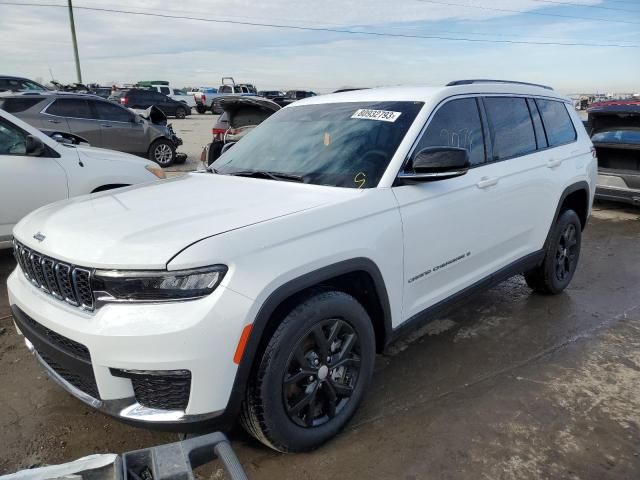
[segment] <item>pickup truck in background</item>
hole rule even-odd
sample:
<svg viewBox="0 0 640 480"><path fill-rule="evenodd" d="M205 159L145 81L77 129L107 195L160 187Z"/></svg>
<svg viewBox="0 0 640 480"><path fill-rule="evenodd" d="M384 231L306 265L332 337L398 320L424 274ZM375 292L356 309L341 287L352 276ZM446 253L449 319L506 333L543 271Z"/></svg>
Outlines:
<svg viewBox="0 0 640 480"><path fill-rule="evenodd" d="M207 111L210 111L215 114L220 114L224 110L216 103L216 99L221 96L235 95L244 96L257 96L258 94L256 87L251 84L236 84L233 77L222 77L221 85L215 93L195 92L194 97L196 104L196 112L203 114Z"/></svg>

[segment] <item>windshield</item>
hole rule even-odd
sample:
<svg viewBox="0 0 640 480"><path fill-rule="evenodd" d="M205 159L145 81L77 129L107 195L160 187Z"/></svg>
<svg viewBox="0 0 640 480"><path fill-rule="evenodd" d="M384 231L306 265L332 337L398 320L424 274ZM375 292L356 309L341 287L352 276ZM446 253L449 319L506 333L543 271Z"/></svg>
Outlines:
<svg viewBox="0 0 640 480"><path fill-rule="evenodd" d="M375 103L346 103L307 105L282 109L256 128L211 165L218 174L252 171L269 171L301 177L307 183L354 188L371 188L377 185L395 152L422 106L423 102L379 102Z"/></svg>
<svg viewBox="0 0 640 480"><path fill-rule="evenodd" d="M593 134L591 138L592 142L597 143L629 144L633 144L640 145L640 129L635 130L631 129L627 130L617 130L603 131Z"/></svg>

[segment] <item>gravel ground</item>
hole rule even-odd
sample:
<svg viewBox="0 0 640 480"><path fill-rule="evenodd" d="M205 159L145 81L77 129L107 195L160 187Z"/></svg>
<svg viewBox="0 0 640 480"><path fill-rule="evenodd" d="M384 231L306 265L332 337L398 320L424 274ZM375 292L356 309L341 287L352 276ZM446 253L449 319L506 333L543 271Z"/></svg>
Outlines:
<svg viewBox="0 0 640 480"><path fill-rule="evenodd" d="M208 112L204 114L199 114L193 109L193 114L181 120L173 118L169 119L176 133L183 141L183 145L177 149L178 152L183 152L187 154L187 161L181 165L173 165L164 171L170 176L178 172L192 171L197 169L200 162L200 155L204 146L211 141L212 137L211 131L214 124L216 123L218 116Z"/></svg>

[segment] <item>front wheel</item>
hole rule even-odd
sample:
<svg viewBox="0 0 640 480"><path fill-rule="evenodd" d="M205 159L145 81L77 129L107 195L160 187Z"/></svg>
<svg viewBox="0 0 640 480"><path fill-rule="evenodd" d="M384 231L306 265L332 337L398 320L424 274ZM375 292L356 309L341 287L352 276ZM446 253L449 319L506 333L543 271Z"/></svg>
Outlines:
<svg viewBox="0 0 640 480"><path fill-rule="evenodd" d="M176 108L175 117L178 119L184 119L186 116L187 112L185 107L178 107Z"/></svg>
<svg viewBox="0 0 640 480"><path fill-rule="evenodd" d="M171 166L175 160L175 147L173 143L166 139L157 139L152 145L149 150L149 159L155 162L163 168Z"/></svg>
<svg viewBox="0 0 640 480"><path fill-rule="evenodd" d="M581 247L581 235L582 229L580 220L576 212L572 210L566 210L561 213L554 226L545 249L545 256L541 265L532 270L525 273L525 279L530 288L538 292L549 294L557 294L563 291L569 284L576 270Z"/></svg>
<svg viewBox="0 0 640 480"><path fill-rule="evenodd" d="M346 293L335 291L321 291L310 294L294 307L274 332L250 381L243 407L241 421L246 430L265 445L282 452L295 452L312 450L336 435L345 425L355 412L371 379L375 358L375 339L371 321L366 311L356 299Z"/></svg>

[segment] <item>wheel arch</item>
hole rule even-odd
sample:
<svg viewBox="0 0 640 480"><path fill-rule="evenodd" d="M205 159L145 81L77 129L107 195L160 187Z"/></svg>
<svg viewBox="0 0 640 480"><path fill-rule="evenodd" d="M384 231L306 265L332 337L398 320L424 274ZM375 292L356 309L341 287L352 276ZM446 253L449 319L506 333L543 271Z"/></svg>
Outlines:
<svg viewBox="0 0 640 480"><path fill-rule="evenodd" d="M583 231L586 226L589 213L590 189L589 185L586 181L580 181L566 187L559 199L551 225L549 227L547 236L545 240L544 247L548 244L553 228L558 218L562 212L570 208L576 211L581 222Z"/></svg>
<svg viewBox="0 0 640 480"><path fill-rule="evenodd" d="M339 262L308 273L288 281L274 290L261 305L254 321L236 376L228 407L237 412L244 397L245 388L261 351L265 348L271 334L278 326L280 321L293 307L301 296L316 288L329 288L351 294L360 302L367 311L372 321L376 339L376 349L381 352L392 330L390 305L384 280L378 267L371 259L360 257Z"/></svg>

